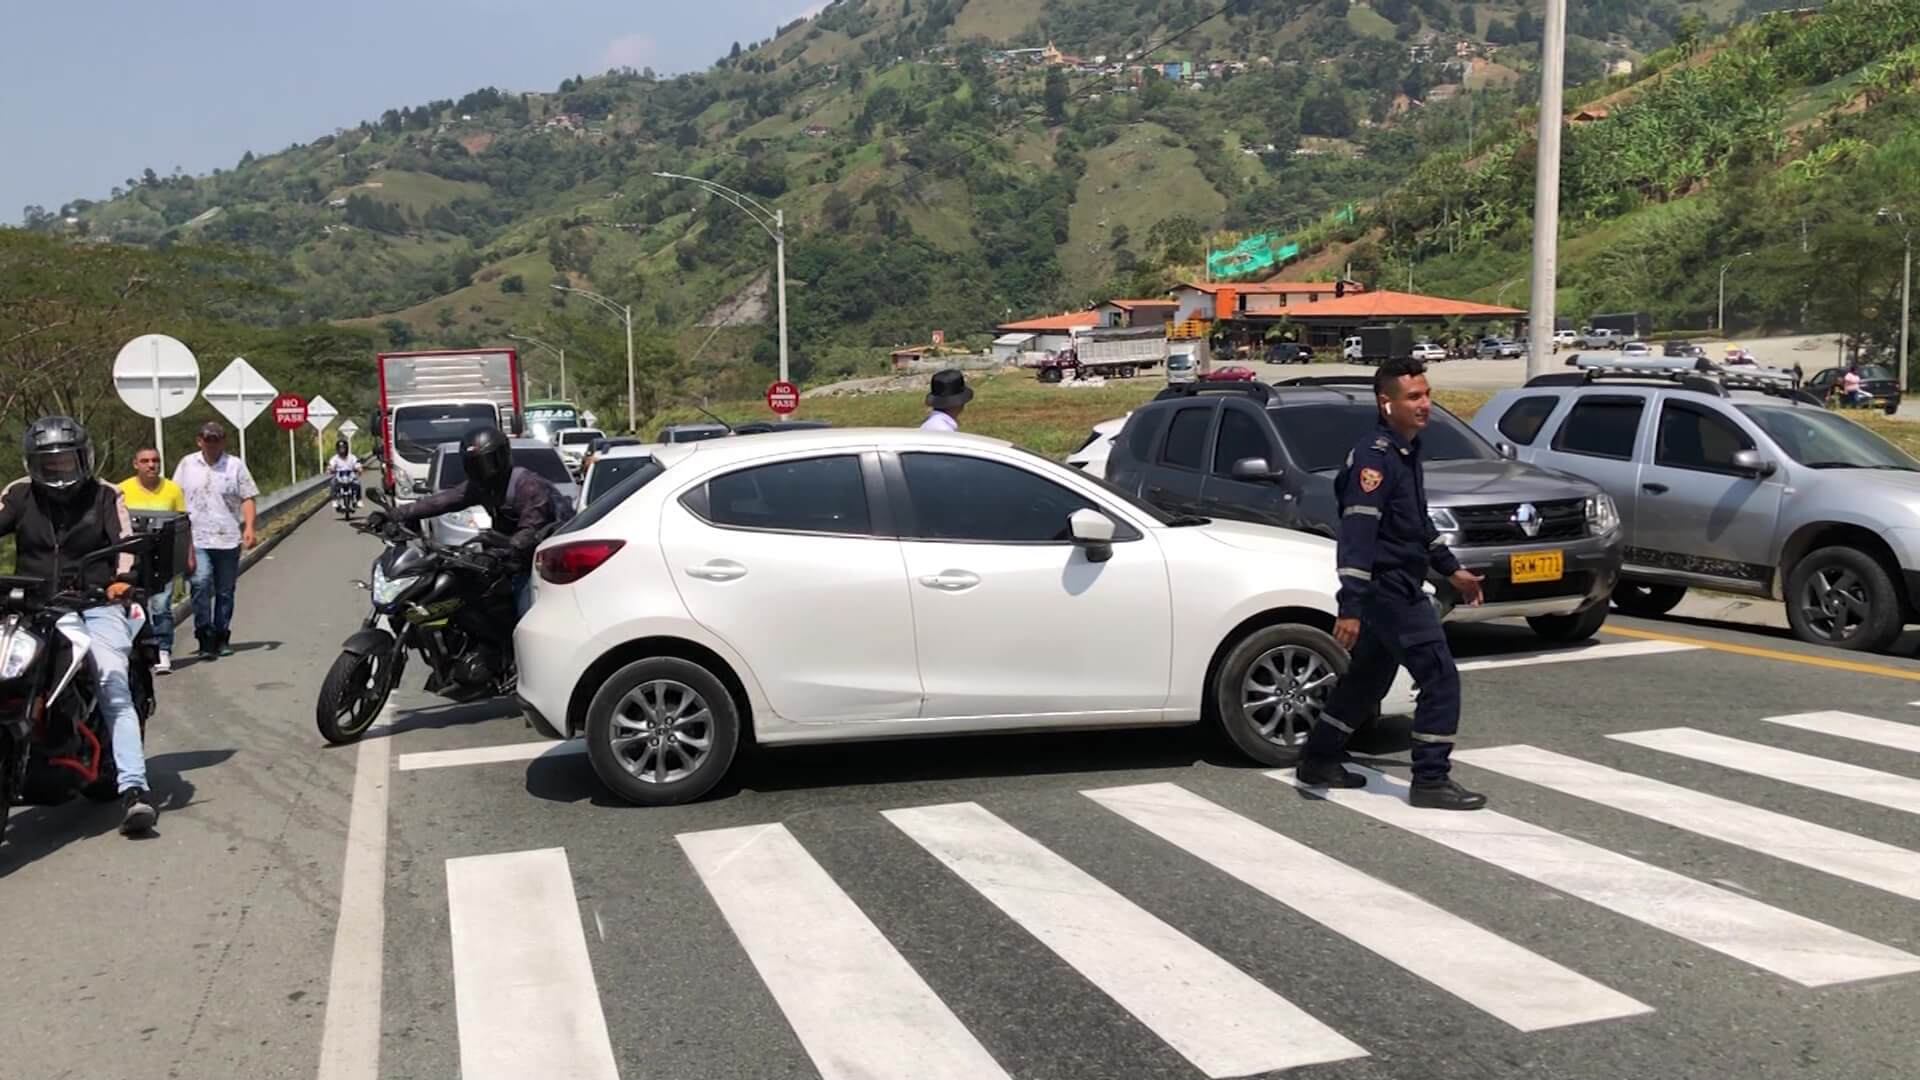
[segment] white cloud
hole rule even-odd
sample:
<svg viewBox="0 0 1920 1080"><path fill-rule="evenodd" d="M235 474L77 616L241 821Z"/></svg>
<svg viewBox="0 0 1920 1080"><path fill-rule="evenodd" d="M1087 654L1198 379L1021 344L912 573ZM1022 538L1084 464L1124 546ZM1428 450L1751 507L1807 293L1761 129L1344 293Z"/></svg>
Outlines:
<svg viewBox="0 0 1920 1080"><path fill-rule="evenodd" d="M600 65L602 69L628 67L639 69L653 64L659 54L657 44L651 36L640 33L631 33L615 38L608 43L601 57Z"/></svg>

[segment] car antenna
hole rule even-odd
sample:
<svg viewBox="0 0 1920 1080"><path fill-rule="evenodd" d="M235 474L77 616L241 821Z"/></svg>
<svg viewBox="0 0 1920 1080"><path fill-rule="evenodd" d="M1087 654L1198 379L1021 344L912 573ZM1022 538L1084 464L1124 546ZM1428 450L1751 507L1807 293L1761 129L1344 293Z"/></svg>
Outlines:
<svg viewBox="0 0 1920 1080"><path fill-rule="evenodd" d="M695 408L700 412L725 428L726 428L729 434L733 434L734 429L729 423L704 407L696 405Z"/></svg>

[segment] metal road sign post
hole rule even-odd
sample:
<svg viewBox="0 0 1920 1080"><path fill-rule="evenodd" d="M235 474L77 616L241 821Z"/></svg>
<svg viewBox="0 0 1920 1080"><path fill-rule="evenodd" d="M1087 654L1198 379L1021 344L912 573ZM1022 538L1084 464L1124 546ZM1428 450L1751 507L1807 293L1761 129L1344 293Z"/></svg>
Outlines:
<svg viewBox="0 0 1920 1080"><path fill-rule="evenodd" d="M285 393L277 396L272 404L272 408L275 424L287 432L289 440L289 458L290 484L297 483L297 457L294 436L295 431L307 422L307 402L297 394Z"/></svg>
<svg viewBox="0 0 1920 1080"><path fill-rule="evenodd" d="M240 459L247 460L247 427L277 399L278 391L242 357L236 357L223 371L206 385L201 395L238 430Z"/></svg>
<svg viewBox="0 0 1920 1080"><path fill-rule="evenodd" d="M324 454L323 438L326 429L339 412L323 396L316 396L307 404L307 420L316 430L316 446L317 454ZM325 459L321 456L318 460L321 471L325 470Z"/></svg>
<svg viewBox="0 0 1920 1080"><path fill-rule="evenodd" d="M359 428L356 422L351 419L347 419L339 424L337 430L340 435L348 439L350 454L352 449L352 436L358 432Z"/></svg>
<svg viewBox="0 0 1920 1080"><path fill-rule="evenodd" d="M162 419L180 413L190 406L199 390L200 373L197 359L186 345L168 335L148 334L134 338L121 348L113 365L113 381L121 400L136 413L153 419L155 448L165 462Z"/></svg>

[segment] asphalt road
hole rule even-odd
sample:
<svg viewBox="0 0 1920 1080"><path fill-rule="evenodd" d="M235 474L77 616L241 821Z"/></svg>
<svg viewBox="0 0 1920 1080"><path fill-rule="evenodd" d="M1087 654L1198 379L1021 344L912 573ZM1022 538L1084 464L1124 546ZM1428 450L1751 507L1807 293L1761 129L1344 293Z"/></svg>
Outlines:
<svg viewBox="0 0 1920 1080"><path fill-rule="evenodd" d="M1457 632L1467 705L1458 778L1490 793L1497 816L1406 812L1391 782L1326 801L1248 766L1203 730L1000 737L752 752L708 801L651 811L615 804L577 753L514 757L535 736L507 708L438 704L412 689L362 747L326 750L311 729L313 692L365 600L344 581L362 574L375 546L320 516L241 581L240 655L167 678L153 736L157 787L170 800L156 840L122 840L107 809L20 810L0 861L0 954L12 988L0 1008L7 1080L61 1077L675 1077L1181 1078L1244 1075L1326 1078L1913 1077L1920 1001L1920 663L1807 650L1777 635L1704 623L1616 622L1595 653L1547 663L1521 626ZM1380 759L1387 776L1405 778L1403 755Z"/></svg>

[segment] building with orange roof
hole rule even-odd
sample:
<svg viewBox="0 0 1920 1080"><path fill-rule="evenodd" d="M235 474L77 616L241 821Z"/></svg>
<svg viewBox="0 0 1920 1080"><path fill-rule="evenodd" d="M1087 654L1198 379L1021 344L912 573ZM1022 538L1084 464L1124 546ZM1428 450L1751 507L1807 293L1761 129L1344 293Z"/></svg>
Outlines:
<svg viewBox="0 0 1920 1080"><path fill-rule="evenodd" d="M1167 298L1123 299L1110 299L1094 309L1101 319L1097 325L1104 327L1129 327L1142 328L1163 324L1173 319L1178 306L1177 301Z"/></svg>
<svg viewBox="0 0 1920 1080"><path fill-rule="evenodd" d="M1083 310L1004 323L996 326L996 351L1021 352L1055 352L1072 344L1074 331L1091 329L1101 324L1100 314L1094 310Z"/></svg>

